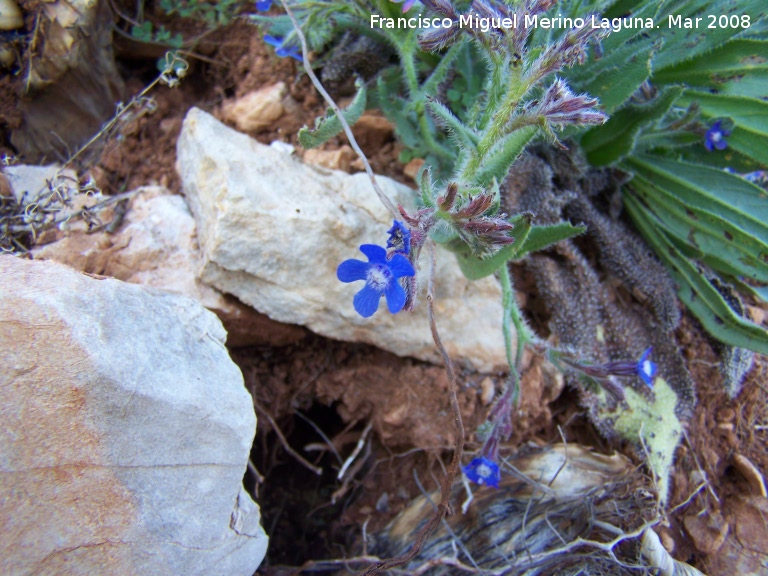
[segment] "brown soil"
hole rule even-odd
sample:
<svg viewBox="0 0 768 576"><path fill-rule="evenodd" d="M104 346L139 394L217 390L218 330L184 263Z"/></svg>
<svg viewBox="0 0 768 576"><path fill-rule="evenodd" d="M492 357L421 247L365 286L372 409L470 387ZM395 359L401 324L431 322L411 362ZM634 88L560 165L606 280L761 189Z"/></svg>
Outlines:
<svg viewBox="0 0 768 576"><path fill-rule="evenodd" d="M231 350L257 403L259 427L246 484L262 505L264 527L271 537L270 552L259 574L282 574L280 566L298 566L308 560L352 556L363 530L375 534L420 491L419 483L428 489L436 488L455 436L447 392L448 380L443 368L389 354L368 346L337 342L311 335L293 344ZM676 558L687 561L711 575L742 573L732 567L766 551L767 502L751 489L736 455L744 457L760 471L768 471L768 360L758 357L740 396L731 401L724 392L715 348L696 321L686 314L676 334L697 387L698 402L684 442L679 450L664 535ZM297 145L296 131L326 109L295 61L277 58L252 26L239 22L207 36L198 44L189 74L177 88L158 87L151 94L157 109L126 125L107 147L92 172L106 193L115 193L151 183L162 183L178 194L180 184L175 169L175 144L185 112L194 105L217 115L223 102L282 80L298 106L292 114L281 117L269 130L251 135L265 143L278 139ZM619 447L634 457L630 448L610 446L589 423L572 393L544 368L541 358L529 356L524 369L521 406L513 437L503 451L510 454L525 443L580 442L605 453ZM118 63L129 95L139 92L156 74L155 59L162 51L141 52L145 47L123 38L116 43ZM481 400L481 391L490 381L498 392L505 374L460 373L460 402L466 428L470 432L483 421L488 408ZM17 109L21 76L1 78L0 154L16 155L9 136L19 124ZM367 152L375 171L408 182L397 159L400 147L392 137L371 139ZM341 481L335 478L342 462L363 438L361 455ZM323 472L318 476L286 449L286 444ZM709 536L727 530L729 535L718 548ZM343 145L340 138L325 145L330 151ZM471 452L479 447L471 435L466 449Z"/></svg>

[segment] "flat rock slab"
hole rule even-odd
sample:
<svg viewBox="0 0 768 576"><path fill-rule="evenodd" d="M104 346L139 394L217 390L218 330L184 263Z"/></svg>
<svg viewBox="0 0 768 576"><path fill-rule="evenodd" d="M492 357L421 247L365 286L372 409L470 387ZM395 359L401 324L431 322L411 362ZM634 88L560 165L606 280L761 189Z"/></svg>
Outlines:
<svg viewBox="0 0 768 576"><path fill-rule="evenodd" d="M197 279L199 253L195 222L183 198L162 187L144 187L136 190L122 226L114 233L72 230L55 242L33 248L32 253L36 259L53 260L83 272L112 277L131 283L151 286L189 296L217 314L227 329L227 344L231 347L255 345L284 345L300 340L305 334L304 330L296 326L280 324L259 313L230 296L226 295Z"/></svg>
<svg viewBox="0 0 768 576"><path fill-rule="evenodd" d="M402 356L410 356L437 363L441 362L429 329L425 299L425 271L420 272L420 300L414 313L389 314L383 301L373 318L364 319L355 312L351 302L362 283L343 284L336 279L336 268L344 259L355 258L366 261L358 247L365 243L384 245L393 219L379 201L366 174L351 175L307 165L225 126L207 113L193 107L185 119L178 143L178 167L186 196L196 220L202 257L201 280L231 294L277 321L306 326L318 334L337 339L368 343ZM453 255L438 248L435 290L437 325L450 356L486 372L505 364L500 286L492 276L472 283L464 278ZM379 184L389 197L407 207L413 205L413 191L389 179L378 176Z"/></svg>
<svg viewBox="0 0 768 576"><path fill-rule="evenodd" d="M0 534L0 574L63 574L252 575L265 555L267 538L259 524L259 508L242 489L242 480L255 432L256 421L251 398L224 345L225 333L217 317L189 298L110 279L95 279L53 262L29 261L6 255L0 257Z"/></svg>

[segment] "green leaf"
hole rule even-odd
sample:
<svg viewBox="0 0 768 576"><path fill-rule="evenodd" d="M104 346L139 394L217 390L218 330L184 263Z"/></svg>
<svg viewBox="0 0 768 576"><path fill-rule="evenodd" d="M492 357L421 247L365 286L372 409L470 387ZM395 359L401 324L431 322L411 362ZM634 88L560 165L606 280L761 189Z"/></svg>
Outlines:
<svg viewBox="0 0 768 576"><path fill-rule="evenodd" d="M477 280L495 273L504 264L515 257L521 246L525 241L531 230L531 214L523 214L509 220L515 225L512 233L515 239L513 244L505 246L492 256L483 259L474 255L470 247L460 238L455 238L446 244L447 248L455 252L460 269L469 280Z"/></svg>
<svg viewBox="0 0 768 576"><path fill-rule="evenodd" d="M746 15L750 16L750 26L764 16L765 0L742 0L735 2L728 0L668 0L660 2L655 21L660 28L664 41L664 46L653 61L653 69L654 75L664 70L695 59L725 44L731 39L749 30L740 26L734 27L730 26L709 28L712 22L710 15L716 18ZM670 26L669 15L681 16L680 25L674 23ZM685 17L695 19L691 22L695 27L685 28ZM701 18L697 23L696 18Z"/></svg>
<svg viewBox="0 0 768 576"><path fill-rule="evenodd" d="M429 111L433 114L437 121L438 125L444 126L459 146L471 150L476 150L478 139L478 135L472 130L461 122L451 111L448 107L431 97L427 95L427 106Z"/></svg>
<svg viewBox="0 0 768 576"><path fill-rule="evenodd" d="M135 39L141 42L151 42L153 38L153 24L149 21L145 21L140 25L131 27L131 36Z"/></svg>
<svg viewBox="0 0 768 576"><path fill-rule="evenodd" d="M746 233L721 216L682 202L672 193L656 185L637 174L629 185L669 234L677 239L676 245L687 257L698 259L717 271L736 277L742 276L762 282L768 282L768 245L755 236ZM768 226L766 224L762 238L768 238Z"/></svg>
<svg viewBox="0 0 768 576"><path fill-rule="evenodd" d="M764 243L768 244L765 225L768 221L768 196L765 191L744 179L714 168L652 156L640 156L625 160L628 167L659 188L670 192L685 206L719 216L745 233Z"/></svg>
<svg viewBox="0 0 768 576"><path fill-rule="evenodd" d="M515 225L513 232L515 243L504 247L492 256L482 259L472 254L470 247L460 239L454 239L446 246L456 253L459 266L466 277L471 280L476 280L491 275L509 260L517 260L532 252L544 249L560 241L582 234L587 228L583 226L574 226L567 222L562 222L552 225L531 225L531 215L527 213L516 216L511 220Z"/></svg>
<svg viewBox="0 0 768 576"><path fill-rule="evenodd" d="M690 310L700 321L707 331L719 340L729 345L746 348L762 354L768 354L768 331L742 318L730 308L716 288L706 279L702 271L685 257L670 240L668 236L650 211L631 195L626 195L624 199L625 208L647 241L654 249L657 254L667 265L672 276L678 287L678 295Z"/></svg>
<svg viewBox="0 0 768 576"><path fill-rule="evenodd" d="M604 125L593 128L584 134L581 139L581 144L591 164L598 166L614 164L634 151L638 136L644 128L653 126L661 119L680 96L683 91L681 87L667 87L653 100L647 103L626 106L615 113Z"/></svg>
<svg viewBox="0 0 768 576"><path fill-rule="evenodd" d="M454 63L465 46L465 41L461 40L453 44L446 52L441 55L439 62L425 82L422 84L421 89L422 94L429 95L435 94L439 92L440 85L445 82Z"/></svg>
<svg viewBox="0 0 768 576"><path fill-rule="evenodd" d="M694 102L698 103L704 116L712 119L726 117L731 118L735 124L731 134L727 139L728 146L754 159L763 164L768 164L768 103L759 99L740 96L707 93L690 90L686 90L680 100L681 104L686 105Z"/></svg>
<svg viewBox="0 0 768 576"><path fill-rule="evenodd" d="M645 80L650 76L652 59L655 47L651 45L640 47L633 44L626 44L609 57L612 62L615 58L616 65L611 67L584 84L579 84L579 89L599 98L600 103L606 114L611 114L631 97Z"/></svg>
<svg viewBox="0 0 768 576"><path fill-rule="evenodd" d="M721 89L725 83L736 82L733 86L738 86L738 79L756 72L768 72L768 41L740 39L734 39L726 44L698 58L658 71L654 75L654 82L658 85L668 83L692 86L703 86ZM763 92L767 91L764 85Z"/></svg>
<svg viewBox="0 0 768 576"><path fill-rule="evenodd" d="M316 119L315 124L315 128L311 130L304 126L298 133L298 137L300 145L307 149L315 148L338 134L343 130L341 122L333 110L329 109L325 117ZM345 119L350 126L358 120L365 110L367 92L364 84L359 78L356 82L357 93L353 101L342 113Z"/></svg>
<svg viewBox="0 0 768 576"><path fill-rule="evenodd" d="M482 187L489 186L493 181L502 182L506 177L510 167L522 152L538 130L535 126L526 126L505 136L490 149L474 178L474 182Z"/></svg>
<svg viewBox="0 0 768 576"><path fill-rule="evenodd" d="M560 241L580 235L586 231L586 226L575 226L568 222L561 222L551 225L534 225L531 229L515 256L519 259L530 253L542 250Z"/></svg>

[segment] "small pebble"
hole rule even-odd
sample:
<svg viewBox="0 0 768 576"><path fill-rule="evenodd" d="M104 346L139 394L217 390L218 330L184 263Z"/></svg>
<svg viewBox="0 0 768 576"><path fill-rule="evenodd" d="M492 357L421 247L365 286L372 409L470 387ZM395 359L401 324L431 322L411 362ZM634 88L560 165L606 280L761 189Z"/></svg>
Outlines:
<svg viewBox="0 0 768 576"><path fill-rule="evenodd" d="M757 467L746 457L740 454L735 454L733 458L734 467L739 471L749 484L752 491L763 498L768 497L766 490L765 482L763 476Z"/></svg>
<svg viewBox="0 0 768 576"><path fill-rule="evenodd" d="M492 401L495 395L495 386L493 381L490 377L486 376L480 383L480 399L483 406L488 406Z"/></svg>

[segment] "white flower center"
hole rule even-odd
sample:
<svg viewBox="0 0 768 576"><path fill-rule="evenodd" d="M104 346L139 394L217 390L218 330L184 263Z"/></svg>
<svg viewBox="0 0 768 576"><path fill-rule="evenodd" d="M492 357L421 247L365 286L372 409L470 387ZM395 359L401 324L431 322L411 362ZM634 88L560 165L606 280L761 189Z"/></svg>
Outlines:
<svg viewBox="0 0 768 576"><path fill-rule="evenodd" d="M642 364L641 368L643 373L647 375L648 377L652 377L653 375L653 365L651 361L647 360L642 363Z"/></svg>
<svg viewBox="0 0 768 576"><path fill-rule="evenodd" d="M480 464L477 468L478 477L484 482L486 480L491 476L492 472L489 466L484 464ZM477 482L480 483L482 482Z"/></svg>
<svg viewBox="0 0 768 576"><path fill-rule="evenodd" d="M366 283L379 292L384 292L389 285L392 278L392 274L385 266L379 265L373 265L368 270L366 276Z"/></svg>

